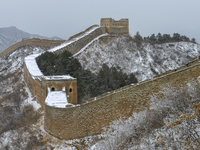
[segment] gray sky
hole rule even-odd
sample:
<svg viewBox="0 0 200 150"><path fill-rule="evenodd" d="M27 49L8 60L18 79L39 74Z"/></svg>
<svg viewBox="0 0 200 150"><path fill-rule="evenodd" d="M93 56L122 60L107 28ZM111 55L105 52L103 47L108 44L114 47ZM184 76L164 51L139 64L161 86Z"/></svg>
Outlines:
<svg viewBox="0 0 200 150"><path fill-rule="evenodd" d="M195 37L199 43L200 41L200 0L122 0L72 0L0 0L0 28L3 27L15 26L24 31L34 34L39 34L45 36L57 36L66 39L79 32L84 30L94 24L99 24L101 18L111 18L118 20L121 18L129 18L129 23L130 33L133 37L138 30L142 36L148 36L153 33L157 34L159 32L163 34L165 33L172 34L176 32L183 34L191 38Z"/></svg>

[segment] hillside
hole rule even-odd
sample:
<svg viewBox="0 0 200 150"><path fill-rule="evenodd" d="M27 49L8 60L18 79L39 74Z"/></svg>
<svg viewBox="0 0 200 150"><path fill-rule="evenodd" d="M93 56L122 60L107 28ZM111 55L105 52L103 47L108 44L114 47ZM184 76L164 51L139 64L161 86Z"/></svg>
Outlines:
<svg viewBox="0 0 200 150"><path fill-rule="evenodd" d="M111 67L113 66L117 68L121 68L123 72L129 74L134 73L138 80L141 81L151 78L154 76L179 67L191 61L196 60L200 53L200 45L192 43L186 42L179 42L159 44L152 45L148 43L142 43L141 47L138 47L131 37L120 36L116 37L104 37L96 41L85 50L80 55L76 56L84 69L90 69L93 73L97 73L100 69L104 63Z"/></svg>
<svg viewBox="0 0 200 150"><path fill-rule="evenodd" d="M26 39L36 38L45 39L58 40L62 40L62 39L57 37L53 37L49 38L49 37L42 36L35 34L30 34L21 30L20 30L13 26L9 27L3 28L0 28L0 53L7 48L15 43L16 43L22 40L22 38L28 38Z"/></svg>
<svg viewBox="0 0 200 150"><path fill-rule="evenodd" d="M24 62L24 58L32 53L36 54L47 50L40 47L23 47L0 59L0 83L1 87L0 104L0 112L1 116L0 127L0 149L54 149L68 149L72 150L81 149L99 150L114 149L163 149L169 147L176 149L176 143L187 137L180 139L183 129L188 124L180 124L179 128L172 129L168 128L168 124L178 116L180 111L184 113L186 112L191 113L194 111L192 104L199 102L199 86L198 81L191 81L187 83L185 87L178 89L172 89L168 87L160 89L166 99L162 101L154 95L151 100L150 107L151 110L144 110L134 114L127 120L116 120L108 131L99 135L66 141L55 138L45 132L43 128L43 112L39 109L40 105L34 101L34 98L29 91L24 79L22 66ZM108 40L107 38L102 38L94 43L79 55L77 57L85 69L89 69L95 73L99 71L103 63L120 68L127 73L135 73L139 80L142 81L155 75L180 66L198 58L200 49L198 44L186 43L182 42L178 43L168 43L157 45L151 45L147 43L143 43L142 47L139 47L129 38L122 36L118 37L113 37ZM158 143L158 139L167 141L160 144ZM197 126L193 125L194 128L198 130ZM175 146L169 145L173 142ZM193 121L199 123L197 119ZM176 134L177 130L181 132Z"/></svg>

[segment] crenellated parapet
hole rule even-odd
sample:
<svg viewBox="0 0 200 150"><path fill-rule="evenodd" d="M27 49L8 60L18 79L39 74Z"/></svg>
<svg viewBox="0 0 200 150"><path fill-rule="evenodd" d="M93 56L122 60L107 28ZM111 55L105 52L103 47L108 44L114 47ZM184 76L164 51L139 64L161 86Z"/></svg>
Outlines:
<svg viewBox="0 0 200 150"><path fill-rule="evenodd" d="M199 79L200 73L200 64L199 59L195 61L190 63L192 65L186 65L176 70L169 71L168 74L162 74L157 77L142 82L138 84L132 84L111 92L105 93L97 97L88 100L85 104L73 106L74 107L61 108L53 107L45 104L45 112L44 129L49 133L57 138L66 140L99 134L103 132L105 129L111 125L113 121L120 119L125 120L132 116L132 114L149 108L151 101L152 96L156 95L159 100L164 99L163 94L160 90L165 87L172 88L179 88L186 85L190 81Z"/></svg>
<svg viewBox="0 0 200 150"><path fill-rule="evenodd" d="M102 18L100 23L101 27L102 27L106 28L106 32L110 34L129 34L129 21L126 17L126 19L121 19L117 21L111 18Z"/></svg>

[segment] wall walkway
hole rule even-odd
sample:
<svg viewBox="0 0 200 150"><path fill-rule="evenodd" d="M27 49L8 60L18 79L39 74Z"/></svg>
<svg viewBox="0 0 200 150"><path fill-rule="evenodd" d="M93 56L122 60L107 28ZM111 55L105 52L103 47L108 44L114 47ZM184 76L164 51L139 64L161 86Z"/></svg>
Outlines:
<svg viewBox="0 0 200 150"><path fill-rule="evenodd" d="M43 108L44 108L45 104L45 100L47 96L48 93L47 88L47 81L44 80L44 76L38 67L35 59L42 54L32 54L34 55L30 55L25 58L24 69L24 74L25 80L31 92L34 96L36 96L37 101L40 103ZM84 31L74 36L73 36L67 41L61 44L60 45L48 50L48 51L56 53L59 53L65 50L67 50L71 52L72 54L76 54L78 52L85 46L95 39L104 35L104 28L102 28L96 25L90 27ZM56 84L59 88L64 85L66 85L68 84L66 80L65 82L64 80L58 84L58 80L53 83ZM73 82L74 87L76 87L75 81L71 81L69 82ZM75 91L71 93L75 94L74 95L74 98L77 93L76 94ZM66 82L65 84L63 83Z"/></svg>
<svg viewBox="0 0 200 150"><path fill-rule="evenodd" d="M40 39L34 38L32 39L24 39L21 41L17 43L12 45L5 50L1 53L0 54L0 58L1 58L10 53L21 47L27 46L31 46L46 47L50 48L53 47L57 46L63 43L64 42L66 41L60 40L54 40Z"/></svg>

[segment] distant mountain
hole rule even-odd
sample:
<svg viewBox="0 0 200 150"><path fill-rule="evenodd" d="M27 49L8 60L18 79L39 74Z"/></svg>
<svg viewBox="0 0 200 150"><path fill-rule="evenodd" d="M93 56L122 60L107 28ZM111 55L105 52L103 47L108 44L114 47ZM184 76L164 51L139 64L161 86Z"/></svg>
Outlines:
<svg viewBox="0 0 200 150"><path fill-rule="evenodd" d="M28 38L26 39L36 38L45 39L58 40L62 40L61 38L54 36L56 37L51 37L51 38L43 36L42 36L35 34L30 34L21 30L20 30L13 26L10 27L0 28L0 53L10 46L22 40L22 38Z"/></svg>

